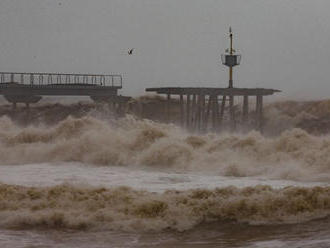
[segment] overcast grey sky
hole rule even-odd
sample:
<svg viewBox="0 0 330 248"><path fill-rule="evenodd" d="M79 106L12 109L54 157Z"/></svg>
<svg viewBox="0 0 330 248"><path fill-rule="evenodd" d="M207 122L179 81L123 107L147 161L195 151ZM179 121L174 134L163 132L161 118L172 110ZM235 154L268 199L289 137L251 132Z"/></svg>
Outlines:
<svg viewBox="0 0 330 248"><path fill-rule="evenodd" d="M235 37L234 46L242 55L242 65L235 70L234 86L239 87L264 87L284 90L282 97L299 98L330 98L330 0L324 0L0 0L0 71L70 72L75 73L121 73L124 77L123 95L142 95L146 87L174 85L181 86L199 86L198 82L204 82L204 86L227 86L228 72L220 63L220 55L228 46L228 26L232 26ZM127 55L128 48L135 48L134 56Z"/></svg>

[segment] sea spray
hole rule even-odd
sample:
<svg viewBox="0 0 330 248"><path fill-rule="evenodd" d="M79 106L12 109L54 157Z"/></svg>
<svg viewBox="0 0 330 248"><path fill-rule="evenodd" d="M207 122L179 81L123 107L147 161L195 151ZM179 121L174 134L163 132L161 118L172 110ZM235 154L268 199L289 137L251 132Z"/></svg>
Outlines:
<svg viewBox="0 0 330 248"><path fill-rule="evenodd" d="M285 179L307 181L330 180L330 136L320 137L311 135L300 129L289 130L276 137L266 137L255 131L245 134L232 134L226 133L218 134L192 135L173 125L161 124L146 120L138 120L132 117L128 117L113 123L91 117L75 118L70 117L54 126L35 126L21 127L16 125L7 118L0 118L0 164L22 164L52 162L80 162L91 165L122 166L146 166L185 172L186 171L195 171L227 176L262 176L273 179Z"/></svg>

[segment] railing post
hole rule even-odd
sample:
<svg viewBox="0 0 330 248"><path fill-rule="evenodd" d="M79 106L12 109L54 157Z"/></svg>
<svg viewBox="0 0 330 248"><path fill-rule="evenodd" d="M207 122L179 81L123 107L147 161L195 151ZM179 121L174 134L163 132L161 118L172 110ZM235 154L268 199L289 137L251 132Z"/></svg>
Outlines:
<svg viewBox="0 0 330 248"><path fill-rule="evenodd" d="M52 75L50 73L48 76L48 84L52 84Z"/></svg>
<svg viewBox="0 0 330 248"><path fill-rule="evenodd" d="M66 75L65 83L70 83L70 75Z"/></svg>
<svg viewBox="0 0 330 248"><path fill-rule="evenodd" d="M83 83L86 84L88 83L88 78L85 74L83 77Z"/></svg>
<svg viewBox="0 0 330 248"><path fill-rule="evenodd" d="M57 84L61 84L61 81L62 75L57 75Z"/></svg>
<svg viewBox="0 0 330 248"><path fill-rule="evenodd" d="M33 85L34 83L34 75L32 74L30 74L30 84Z"/></svg>
<svg viewBox="0 0 330 248"><path fill-rule="evenodd" d="M39 85L43 85L43 76L41 73L39 76Z"/></svg>
<svg viewBox="0 0 330 248"><path fill-rule="evenodd" d="M100 78L100 84L104 86L105 86L105 78L103 74Z"/></svg>

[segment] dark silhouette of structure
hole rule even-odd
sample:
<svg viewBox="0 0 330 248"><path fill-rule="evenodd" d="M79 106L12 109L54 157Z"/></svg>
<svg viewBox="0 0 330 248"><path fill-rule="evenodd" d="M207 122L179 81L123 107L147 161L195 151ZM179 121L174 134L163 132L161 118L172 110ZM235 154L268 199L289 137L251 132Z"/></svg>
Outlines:
<svg viewBox="0 0 330 248"><path fill-rule="evenodd" d="M129 97L118 96L118 90L122 88L122 76L120 75L79 74L42 73L24 73L4 72L0 72L0 94L4 96L6 100L12 103L15 109L17 103L24 103L28 106L41 100L43 96L88 96L95 101L113 102L119 104L128 101Z"/></svg>

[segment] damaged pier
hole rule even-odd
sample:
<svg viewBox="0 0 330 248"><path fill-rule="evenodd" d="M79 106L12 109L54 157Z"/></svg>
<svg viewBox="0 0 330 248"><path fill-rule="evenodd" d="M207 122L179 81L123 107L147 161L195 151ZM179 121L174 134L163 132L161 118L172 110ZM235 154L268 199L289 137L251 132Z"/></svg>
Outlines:
<svg viewBox="0 0 330 248"><path fill-rule="evenodd" d="M201 131L211 129L215 131L220 131L224 126L226 110L228 112L230 129L235 130L238 122L244 124L251 120L249 105L249 101L251 98L255 98L255 104L254 124L255 129L262 131L263 127L263 97L279 92L279 90L258 88L209 88L167 87L165 88L147 88L146 92L154 92L158 94L165 94L167 97L166 111L165 112L168 120L170 120L171 97L174 96L179 97L180 101L180 120L181 126L193 131ZM238 111L235 105L235 98L241 97L243 101L242 110ZM237 116L239 112L241 116Z"/></svg>
<svg viewBox="0 0 330 248"><path fill-rule="evenodd" d="M222 64L229 68L229 81L228 88L218 88L196 87L195 88L183 87L146 88L146 92L154 92L158 94L167 94L167 100L166 114L168 122L170 119L170 112L171 96L175 95L179 97L180 109L180 120L181 126L186 128L191 131L205 131L211 129L215 131L226 129L231 131L235 131L238 123L246 128L249 121L251 124L249 106L249 98L255 98L255 102L254 121L252 121L252 128L262 132L264 124L263 113L263 97L280 91L275 89L253 88L239 88L233 87L233 67L238 66L241 60L241 55L236 53L235 49L233 49L233 35L231 27L229 30L230 49L226 49L225 53L221 55ZM235 103L235 98L239 97L243 98L242 110L238 112ZM225 115L227 111L227 119L225 124ZM241 113L239 117L237 113Z"/></svg>
<svg viewBox="0 0 330 248"><path fill-rule="evenodd" d="M53 73L28 73L6 72L0 72L0 95L3 95L6 100L11 103L14 109L15 109L18 103L25 103L28 108L30 104L39 102L43 96L89 96L93 101L107 103L116 111L121 113L124 107L131 98L119 95L118 94L118 90L122 88L122 76L115 74L110 75L100 74L75 74Z"/></svg>

